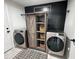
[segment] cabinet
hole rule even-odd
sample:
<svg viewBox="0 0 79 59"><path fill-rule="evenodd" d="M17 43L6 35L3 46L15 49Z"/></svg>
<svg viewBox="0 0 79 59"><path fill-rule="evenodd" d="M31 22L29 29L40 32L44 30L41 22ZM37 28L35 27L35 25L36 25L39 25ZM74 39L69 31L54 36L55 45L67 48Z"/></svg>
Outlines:
<svg viewBox="0 0 79 59"><path fill-rule="evenodd" d="M27 13L26 16L27 14L26 18L27 26L28 35L29 41L28 39L29 43L29 47L31 48L34 48L39 50L46 51L46 25L47 13L45 12L41 12L43 13Z"/></svg>
<svg viewBox="0 0 79 59"><path fill-rule="evenodd" d="M51 10L48 15L48 23L47 28L48 26L47 31L50 32L63 32L64 30L64 25L65 21L66 11L67 2L65 1L66 2L62 1L64 2L56 2L51 5Z"/></svg>
<svg viewBox="0 0 79 59"><path fill-rule="evenodd" d="M27 23L27 30L29 41L28 39L30 49L31 48L35 48L36 46L36 40L35 36L36 38L35 31L35 24L36 26L35 21L35 15L31 14L29 14L25 17L27 17L26 21Z"/></svg>
<svg viewBox="0 0 79 59"><path fill-rule="evenodd" d="M41 14L36 14L36 35L37 47L36 48L43 51L46 51L46 24L47 14L45 13L39 13Z"/></svg>
<svg viewBox="0 0 79 59"><path fill-rule="evenodd" d="M48 10L48 18L47 31L50 32L63 32L64 30L64 26L66 13L67 3L67 1L62 1L60 2L55 2L44 4L38 5L27 7L25 7L25 12L28 13L36 12L43 11L43 8L48 8L49 12ZM40 7L42 8L39 8ZM41 21L41 23L42 23L42 22Z"/></svg>

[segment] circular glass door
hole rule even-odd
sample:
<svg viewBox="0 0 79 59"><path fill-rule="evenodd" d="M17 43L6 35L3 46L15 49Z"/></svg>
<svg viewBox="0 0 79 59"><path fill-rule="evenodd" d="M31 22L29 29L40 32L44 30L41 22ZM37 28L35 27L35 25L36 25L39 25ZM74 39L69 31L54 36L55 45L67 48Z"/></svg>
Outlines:
<svg viewBox="0 0 79 59"><path fill-rule="evenodd" d="M24 43L24 39L22 35L19 33L17 33L14 37L16 43L20 45Z"/></svg>
<svg viewBox="0 0 79 59"><path fill-rule="evenodd" d="M58 52L63 50L64 46L64 42L58 37L50 37L47 41L47 45L49 49L55 52Z"/></svg>

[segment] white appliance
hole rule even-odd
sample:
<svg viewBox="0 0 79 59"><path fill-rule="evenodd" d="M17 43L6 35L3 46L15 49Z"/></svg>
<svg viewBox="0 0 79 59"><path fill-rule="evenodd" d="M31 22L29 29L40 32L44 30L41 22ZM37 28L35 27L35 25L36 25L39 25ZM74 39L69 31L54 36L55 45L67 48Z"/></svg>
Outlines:
<svg viewBox="0 0 79 59"><path fill-rule="evenodd" d="M25 35L26 31L25 29L17 29L16 31L15 29L13 35L14 39L14 43L15 47L23 48L27 48L26 44L27 40Z"/></svg>
<svg viewBox="0 0 79 59"><path fill-rule="evenodd" d="M46 47L48 54L51 54L59 56L63 56L64 55L65 45L66 41L66 37L64 33L57 33L51 32L47 32L46 41Z"/></svg>

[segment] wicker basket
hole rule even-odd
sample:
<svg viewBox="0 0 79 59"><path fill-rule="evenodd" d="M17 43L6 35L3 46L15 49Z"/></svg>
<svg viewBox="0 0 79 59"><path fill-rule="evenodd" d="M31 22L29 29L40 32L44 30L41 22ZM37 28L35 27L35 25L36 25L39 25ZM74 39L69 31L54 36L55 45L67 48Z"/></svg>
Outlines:
<svg viewBox="0 0 79 59"><path fill-rule="evenodd" d="M40 30L41 32L45 32L45 26L44 25L40 25Z"/></svg>
<svg viewBox="0 0 79 59"><path fill-rule="evenodd" d="M45 34L40 34L40 38L43 39L45 39Z"/></svg>

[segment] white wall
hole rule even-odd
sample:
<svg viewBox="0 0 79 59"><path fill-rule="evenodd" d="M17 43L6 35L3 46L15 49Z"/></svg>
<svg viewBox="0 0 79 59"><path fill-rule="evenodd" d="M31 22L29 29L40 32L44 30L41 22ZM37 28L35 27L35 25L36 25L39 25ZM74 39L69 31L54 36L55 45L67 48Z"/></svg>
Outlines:
<svg viewBox="0 0 79 59"><path fill-rule="evenodd" d="M5 52L13 47L13 42L12 41L13 37L12 39L13 35L12 37L13 32L12 34L13 30L11 22L12 23L10 20L10 16L9 18L8 15L9 17L7 5L5 2L4 7L4 37L5 35L4 40L4 52ZM10 30L10 33L7 33L8 30L9 30ZM5 28L9 28L7 31L7 29Z"/></svg>
<svg viewBox="0 0 79 59"><path fill-rule="evenodd" d="M70 10L70 12L66 14L65 29L64 32L66 33L69 39L71 39L75 38L75 0L68 0L68 3L67 10Z"/></svg>
<svg viewBox="0 0 79 59"><path fill-rule="evenodd" d="M69 39L73 39L74 38L75 40L75 0L68 0L68 3L67 10L70 10L70 12L66 14L66 18L65 27L64 33L65 32ZM73 43L73 42L70 41L70 44L69 55L68 59L75 59L75 47Z"/></svg>
<svg viewBox="0 0 79 59"><path fill-rule="evenodd" d="M24 8L25 7L18 4L17 3L12 1L11 3L11 1L7 1L8 8L11 19L13 23L13 26L16 30L17 28L21 28L25 27L26 29L25 18L26 17L22 16L20 15L25 13Z"/></svg>
<svg viewBox="0 0 79 59"><path fill-rule="evenodd" d="M13 47L14 47L13 42L13 32L15 29L26 28L25 17L20 15L25 13L24 8L24 7L10 0L5 0L4 5L5 3L4 7L5 11L4 9L5 13L4 11L5 16L4 14L5 20L4 19L5 23L4 21L5 24L4 25L5 31L4 44L5 45L4 48L5 51L4 52L9 49ZM8 27L10 31L10 34L7 34L6 30L7 32L6 28Z"/></svg>

